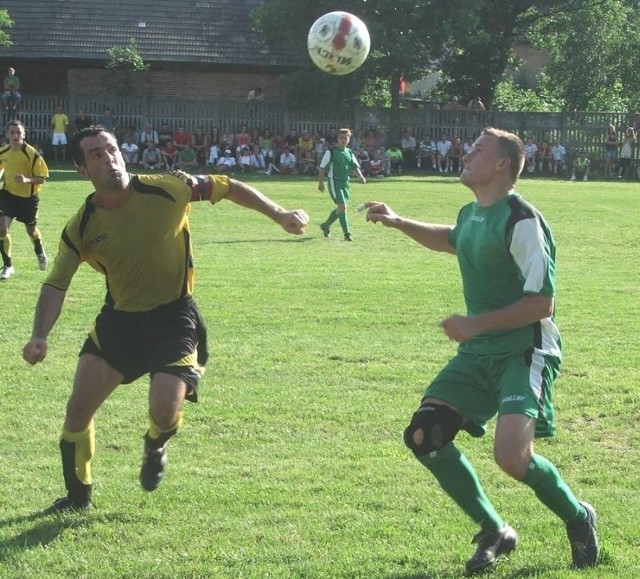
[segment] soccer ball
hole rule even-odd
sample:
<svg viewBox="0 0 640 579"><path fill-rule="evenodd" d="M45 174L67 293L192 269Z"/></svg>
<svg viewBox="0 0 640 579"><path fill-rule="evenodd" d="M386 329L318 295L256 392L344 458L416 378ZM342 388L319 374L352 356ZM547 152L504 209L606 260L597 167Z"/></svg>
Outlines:
<svg viewBox="0 0 640 579"><path fill-rule="evenodd" d="M335 11L326 14L317 19L310 28L307 41L310 58L320 69L327 73L337 75L343 75L351 73L361 66L367 57L370 49L370 37L366 25L357 17L349 13L341 11Z"/></svg>

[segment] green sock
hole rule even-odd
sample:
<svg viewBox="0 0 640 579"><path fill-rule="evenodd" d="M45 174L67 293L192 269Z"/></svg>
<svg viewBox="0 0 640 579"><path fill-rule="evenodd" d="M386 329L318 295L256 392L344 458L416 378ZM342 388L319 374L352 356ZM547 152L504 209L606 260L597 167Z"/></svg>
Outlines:
<svg viewBox="0 0 640 579"><path fill-rule="evenodd" d="M483 530L501 530L505 524L502 518L498 515L483 489L475 471L465 455L451 442L438 451L417 458L435 477L444 491L448 494L469 517L481 526Z"/></svg>
<svg viewBox="0 0 640 579"><path fill-rule="evenodd" d="M345 234L349 233L349 227L348 220L346 212L342 213L339 213L338 218L339 221L342 228L343 233Z"/></svg>
<svg viewBox="0 0 640 579"><path fill-rule="evenodd" d="M338 219L338 213L337 209L334 209L330 214L326 221L325 220L325 225L330 226Z"/></svg>
<svg viewBox="0 0 640 579"><path fill-rule="evenodd" d="M554 465L544 457L534 454L522 482L533 489L538 499L564 522L586 521L587 516L585 511L562 478Z"/></svg>

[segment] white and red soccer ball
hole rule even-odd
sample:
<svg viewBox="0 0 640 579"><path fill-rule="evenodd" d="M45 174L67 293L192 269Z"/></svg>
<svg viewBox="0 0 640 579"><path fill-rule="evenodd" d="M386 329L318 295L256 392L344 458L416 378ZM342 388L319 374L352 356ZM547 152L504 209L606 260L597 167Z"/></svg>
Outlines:
<svg viewBox="0 0 640 579"><path fill-rule="evenodd" d="M314 22L309 31L307 44L310 57L314 64L327 73L337 75L343 75L351 73L361 66L366 59L370 49L370 35L364 22L352 14L341 11L335 11L323 15Z"/></svg>

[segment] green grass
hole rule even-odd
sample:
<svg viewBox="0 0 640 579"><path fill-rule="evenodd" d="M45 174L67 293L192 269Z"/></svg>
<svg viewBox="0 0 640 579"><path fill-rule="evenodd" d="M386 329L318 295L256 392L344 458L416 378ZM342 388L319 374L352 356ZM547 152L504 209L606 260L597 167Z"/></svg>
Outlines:
<svg viewBox="0 0 640 579"><path fill-rule="evenodd" d="M317 226L332 208L327 195L317 192L315 180L268 178L253 181L267 194L287 207L305 207L313 222L302 238L288 236L264 217L228 203L194 205L191 219L197 272L196 297L209 325L212 354L197 406L187 404L184 428L171 443L167 478L155 493L144 494L137 482L146 417L147 380L120 388L102 407L96 421L97 451L93 467L96 509L86 515L38 516L63 489L57 443L80 345L104 298L104 280L85 265L77 274L52 337L48 360L33 369L21 360L21 349L30 334L33 310L42 277L21 224L12 227L16 276L0 286L3 337L0 466L0 577L82 577L365 578L411 579L460 576L477 528L457 510L403 445L401 434L430 379L455 350L437 326L442 317L463 310L457 265L451 256L431 253L397 232L366 223L362 215L350 212L355 243L323 238ZM564 337L565 362L554 392L560 435L537 443L537 450L553 461L579 497L597 506L604 554L601 567L582 573L569 570L570 552L562 524L540 506L530 491L501 473L491 460L492 435L478 441L460 434L459 445L472 460L498 510L520 535L519 550L499 564L491 577L561 577L634 578L639 575L640 522L640 398L637 380L640 357L638 293L640 253L640 185L523 180L517 189L545 213L558 242L558 321ZM399 212L429 221L450 223L471 194L453 179L406 177L352 185L353 206L369 198L388 202ZM70 172L55 171L42 196L40 225L51 255L63 226L91 189Z"/></svg>

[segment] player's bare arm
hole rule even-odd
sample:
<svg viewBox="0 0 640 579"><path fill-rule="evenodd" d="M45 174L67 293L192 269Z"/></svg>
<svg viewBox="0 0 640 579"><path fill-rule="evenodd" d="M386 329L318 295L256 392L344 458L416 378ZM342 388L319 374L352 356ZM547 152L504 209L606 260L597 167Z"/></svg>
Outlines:
<svg viewBox="0 0 640 579"><path fill-rule="evenodd" d="M422 245L434 251L445 252L455 254L455 250L450 244L448 240L448 235L450 227L446 225L431 224L405 218L400 216L396 213L387 205L383 203L373 201L369 201L364 204L368 209L366 219L373 223L381 223L386 226L394 228L399 230Z"/></svg>
<svg viewBox="0 0 640 579"><path fill-rule="evenodd" d="M441 326L448 338L460 343L465 342L479 334L492 331L517 329L534 323L552 315L554 304L554 298L549 296L526 295L512 304L501 309L471 317L456 315L447 318L441 322Z"/></svg>
<svg viewBox="0 0 640 579"><path fill-rule="evenodd" d="M36 307L32 336L23 349L23 357L28 363L33 365L44 360L47 354L47 338L61 312L66 294L66 292L45 284L42 286L39 298Z"/></svg>

